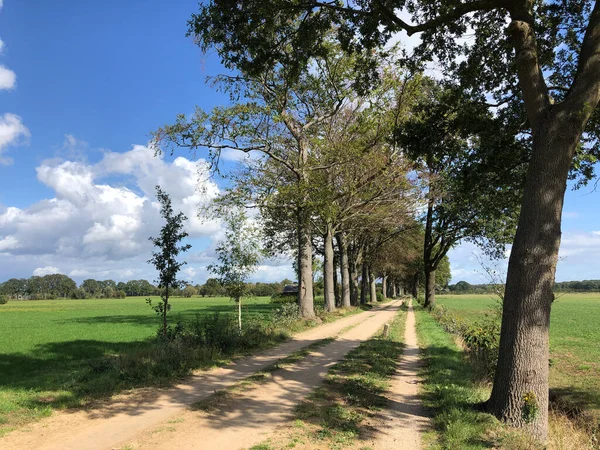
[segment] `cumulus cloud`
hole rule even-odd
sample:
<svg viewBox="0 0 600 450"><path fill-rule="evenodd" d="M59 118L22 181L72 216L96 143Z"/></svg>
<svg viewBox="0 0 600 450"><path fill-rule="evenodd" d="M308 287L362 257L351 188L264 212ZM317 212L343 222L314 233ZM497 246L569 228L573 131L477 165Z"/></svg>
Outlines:
<svg viewBox="0 0 600 450"><path fill-rule="evenodd" d="M107 152L97 164L89 164L75 161L45 162L37 168L37 179L55 192L53 198L42 200L26 208L0 207L0 252L15 257L32 257L36 260L49 260L52 267L59 265L74 276L82 277L88 274L122 275L115 278L123 279L126 273L136 275L136 267L145 265L151 246L148 237L156 235L162 223L159 213L159 205L155 199L155 186L160 185L171 196L175 210L183 211L189 218L186 227L191 238L211 237L220 231L217 221L202 221L197 214L198 207L214 198L220 192L214 181L207 176L206 165L203 161L196 162L180 157L169 163L162 157L156 157L149 147L137 145L125 153ZM133 269L123 264L113 264L128 260Z"/></svg>
<svg viewBox="0 0 600 450"><path fill-rule="evenodd" d="M19 144L27 140L31 134L22 122L21 118L14 114L6 113L0 117L0 164L9 164L13 161L11 159L3 156L3 152L10 146Z"/></svg>
<svg viewBox="0 0 600 450"><path fill-rule="evenodd" d="M47 267L38 268L33 271L33 275L36 276L42 276L61 273L59 268L52 266L45 266Z"/></svg>
<svg viewBox="0 0 600 450"><path fill-rule="evenodd" d="M8 90L13 89L16 85L16 76L15 72L1 65L0 66L0 90ZM3 42L0 41L0 47L4 46Z"/></svg>

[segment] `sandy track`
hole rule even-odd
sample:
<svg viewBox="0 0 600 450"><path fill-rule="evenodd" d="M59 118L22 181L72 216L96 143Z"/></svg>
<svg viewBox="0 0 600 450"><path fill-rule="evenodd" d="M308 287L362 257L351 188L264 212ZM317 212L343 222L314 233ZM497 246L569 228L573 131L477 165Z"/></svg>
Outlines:
<svg viewBox="0 0 600 450"><path fill-rule="evenodd" d="M224 449L231 450L248 448L261 442L279 426L292 419L294 407L308 395L321 383L329 369L346 355L350 351L375 334L387 322L391 322L397 312L400 302L394 302L390 307L373 315L354 328L344 333L335 341L321 348L303 360L274 373L273 379L240 395L214 413L187 410L167 422L152 430L147 430L125 443L133 449Z"/></svg>
<svg viewBox="0 0 600 450"><path fill-rule="evenodd" d="M378 419L378 423L374 424L377 429L377 439L373 441L369 447L375 450L417 450L421 448L420 434L429 427L429 422L427 418L419 396L419 381L418 374L420 366L420 350L418 346L415 325L415 318L412 305L410 303L406 321L404 342L405 346L401 361L391 381L391 386L389 391L386 395L389 405Z"/></svg>
<svg viewBox="0 0 600 450"><path fill-rule="evenodd" d="M191 404L206 398L218 390L226 388L254 373L274 363L278 360L319 340L337 335L342 330L358 324L361 329L367 324L372 323L373 319L395 313L399 302L392 302L381 307L333 322L296 335L292 340L256 356L241 359L225 367L202 372L187 379L184 383L167 390L146 389L114 399L98 408L57 413L47 419L12 433L0 440L0 447L18 450L24 449L47 450L88 450L111 449L141 432L154 427L183 411Z"/></svg>

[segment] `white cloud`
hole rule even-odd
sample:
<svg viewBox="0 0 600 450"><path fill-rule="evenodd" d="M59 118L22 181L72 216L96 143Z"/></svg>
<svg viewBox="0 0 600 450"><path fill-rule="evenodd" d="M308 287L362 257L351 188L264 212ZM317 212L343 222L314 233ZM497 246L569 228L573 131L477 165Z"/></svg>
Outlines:
<svg viewBox="0 0 600 450"><path fill-rule="evenodd" d="M22 122L20 117L14 114L6 113L2 116L0 116L0 164L11 164L12 159L1 156L5 149L12 145L16 145L28 139L30 135L29 131Z"/></svg>
<svg viewBox="0 0 600 450"><path fill-rule="evenodd" d="M219 190L213 180L208 178L204 161L194 162L182 157L168 163L163 157L155 157L153 151L146 147L137 145L125 153L105 152L101 161L95 164L71 161L42 163L37 169L38 180L55 192L54 197L40 201L26 208L0 207L0 251L18 260L18 264L26 264L25 257L29 258L33 267L58 266L77 277L98 275L123 279L127 273L132 276L144 274L149 279L147 261L152 247L147 237L157 235L162 223L159 213L159 206L155 199L155 185L159 184L171 197L174 209L182 211L189 217L186 228L191 238L210 238L221 230L217 221L201 221L197 215L198 207L216 196ZM8 257L5 268L0 262L0 270L13 268L8 267Z"/></svg>
<svg viewBox="0 0 600 450"><path fill-rule="evenodd" d="M1 55L3 51L5 46L4 41L3 43L2 39L0 39L0 53Z"/></svg>
<svg viewBox="0 0 600 450"><path fill-rule="evenodd" d="M56 267L52 266L45 266L47 267L38 268L33 271L33 275L36 276L42 276L60 273L60 269Z"/></svg>
<svg viewBox="0 0 600 450"><path fill-rule="evenodd" d="M0 66L0 90L8 90L13 89L16 85L16 76L15 72L1 65ZM3 42L0 47L4 46Z"/></svg>

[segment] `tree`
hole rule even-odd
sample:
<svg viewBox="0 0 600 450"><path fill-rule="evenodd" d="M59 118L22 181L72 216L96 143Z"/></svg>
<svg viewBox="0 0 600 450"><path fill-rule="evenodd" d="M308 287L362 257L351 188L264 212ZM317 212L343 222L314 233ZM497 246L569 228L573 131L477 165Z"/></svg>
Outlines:
<svg viewBox="0 0 600 450"><path fill-rule="evenodd" d="M530 128L533 146L524 189L519 220L509 262L501 333L499 361L488 409L498 417L516 426L528 426L538 439L545 441L547 437L549 326L554 280L561 234L561 216L567 179L571 168L579 168L585 177L593 175L593 163L600 150L598 141L600 88L600 3L588 0L556 2L534 2L530 0L475 0L464 2L449 2L438 0L414 0L407 5L414 25L398 14L404 2L396 4L377 0L328 2L313 0L298 2L249 0L242 4L233 0L211 0L190 20L190 31L207 46L213 44L222 59L255 74L282 61L289 65L291 76L307 68L311 55L322 51L322 37L334 24L345 49L360 51L383 45L397 32L404 31L409 35L422 33L422 44L416 49L415 56L427 60L437 57L447 76L459 78L462 84L482 93L491 93L498 105L514 106L515 110L524 111ZM532 391L538 400L539 415L527 424L521 413L524 394ZM368 69L376 66L364 51L359 61ZM456 41L468 31L474 36L469 46ZM373 74L372 70L365 70L364 77L356 77L359 84ZM298 50L292 56L285 51L290 46Z"/></svg>
<svg viewBox="0 0 600 450"><path fill-rule="evenodd" d="M239 209L229 213L225 219L226 228L225 237L216 248L216 252L219 263L208 265L208 270L218 276L220 281L230 298L238 304L238 323L240 334L242 330L242 299L250 292L247 282L250 275L254 273L262 257L261 241L257 226L249 222L244 211Z"/></svg>
<svg viewBox="0 0 600 450"><path fill-rule="evenodd" d="M198 290L193 286L191 285L187 285L183 290L183 296L186 298L190 298L198 294Z"/></svg>
<svg viewBox="0 0 600 450"><path fill-rule="evenodd" d="M150 298L147 302L162 318L162 324L161 331L163 338L167 338L168 327L167 314L171 307L169 300L169 289L179 289L183 283L177 279L178 271L186 262L180 262L176 259L180 253L185 252L192 247L188 244L183 245L179 243L187 237L188 233L184 231L184 222L188 219L182 212L174 214L170 197L160 187L156 186L157 198L161 206L160 213L165 223L158 238L148 238L158 250L152 253L152 257L148 262L154 265L159 274L158 281L158 288L165 290L161 295L161 301L154 307Z"/></svg>
<svg viewBox="0 0 600 450"><path fill-rule="evenodd" d="M435 305L436 271L450 249L461 240L465 239L486 245L486 249L503 256L504 245L512 240L516 226L529 147L528 139L516 138L519 124L513 124L501 114L492 115L486 106L466 96L459 86L441 85L432 80L425 78L422 83L423 88L421 97L415 104L409 119L398 125L396 136L407 154L414 162L425 193L426 209L423 215L424 228L423 264L425 276L425 307L431 308Z"/></svg>
<svg viewBox="0 0 600 450"><path fill-rule="evenodd" d="M81 287L86 293L88 298L95 298L100 296L102 291L101 283L96 280L92 279L87 279L82 282Z"/></svg>
<svg viewBox="0 0 600 450"><path fill-rule="evenodd" d="M162 127L154 134L155 142L170 146L193 148L208 148L212 161L218 163L222 149L230 149L247 153L252 151L259 152L284 172L283 184L285 188L287 209L293 205L297 245L299 292L298 302L302 316L306 318L314 317L314 301L312 281L312 235L310 201L310 139L328 118L337 113L351 91L350 84L353 77L351 60L333 43L327 50L311 57L312 70L296 74L291 83L290 68L284 64L277 64L257 75L247 72L232 59L225 64L238 72L233 76L219 76L214 81L238 103L226 108L215 108L210 114L198 108L193 117L179 116L174 124ZM295 48L286 48L290 55L296 55Z"/></svg>

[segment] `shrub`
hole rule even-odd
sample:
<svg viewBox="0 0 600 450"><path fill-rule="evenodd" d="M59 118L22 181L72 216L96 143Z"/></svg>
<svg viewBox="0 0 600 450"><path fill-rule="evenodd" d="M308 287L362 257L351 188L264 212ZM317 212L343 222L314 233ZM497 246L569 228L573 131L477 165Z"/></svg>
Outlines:
<svg viewBox="0 0 600 450"><path fill-rule="evenodd" d="M275 327L282 328L288 328L293 324L301 319L300 309L297 303L284 303L279 308L274 311L272 318L272 322Z"/></svg>
<svg viewBox="0 0 600 450"><path fill-rule="evenodd" d="M8 302L8 297L5 295L0 295L0 305L7 304Z"/></svg>
<svg viewBox="0 0 600 450"><path fill-rule="evenodd" d="M448 311L444 306L432 308L431 314L445 330L460 337L463 341L468 353L469 358L474 362L479 374L483 378L493 378L498 357L500 332L500 321L497 315L486 315L483 319L470 323Z"/></svg>
<svg viewBox="0 0 600 450"><path fill-rule="evenodd" d="M126 297L127 296L125 291L123 290L119 290L117 293L117 298L121 299L125 299Z"/></svg>
<svg viewBox="0 0 600 450"><path fill-rule="evenodd" d="M383 293L381 292L377 292L376 297L377 302L383 302L384 300Z"/></svg>
<svg viewBox="0 0 600 450"><path fill-rule="evenodd" d="M109 394L121 388L153 384L161 385L180 377L188 375L196 368L212 364L220 358L267 346L283 340L286 336L265 325L262 318L248 318L240 334L235 315L215 313L211 316L197 316L195 321L188 323L181 323L168 327L166 335L162 334L162 328L157 331L157 339L150 345L143 345L121 355L92 360L89 364L89 371L83 376L83 393Z"/></svg>

